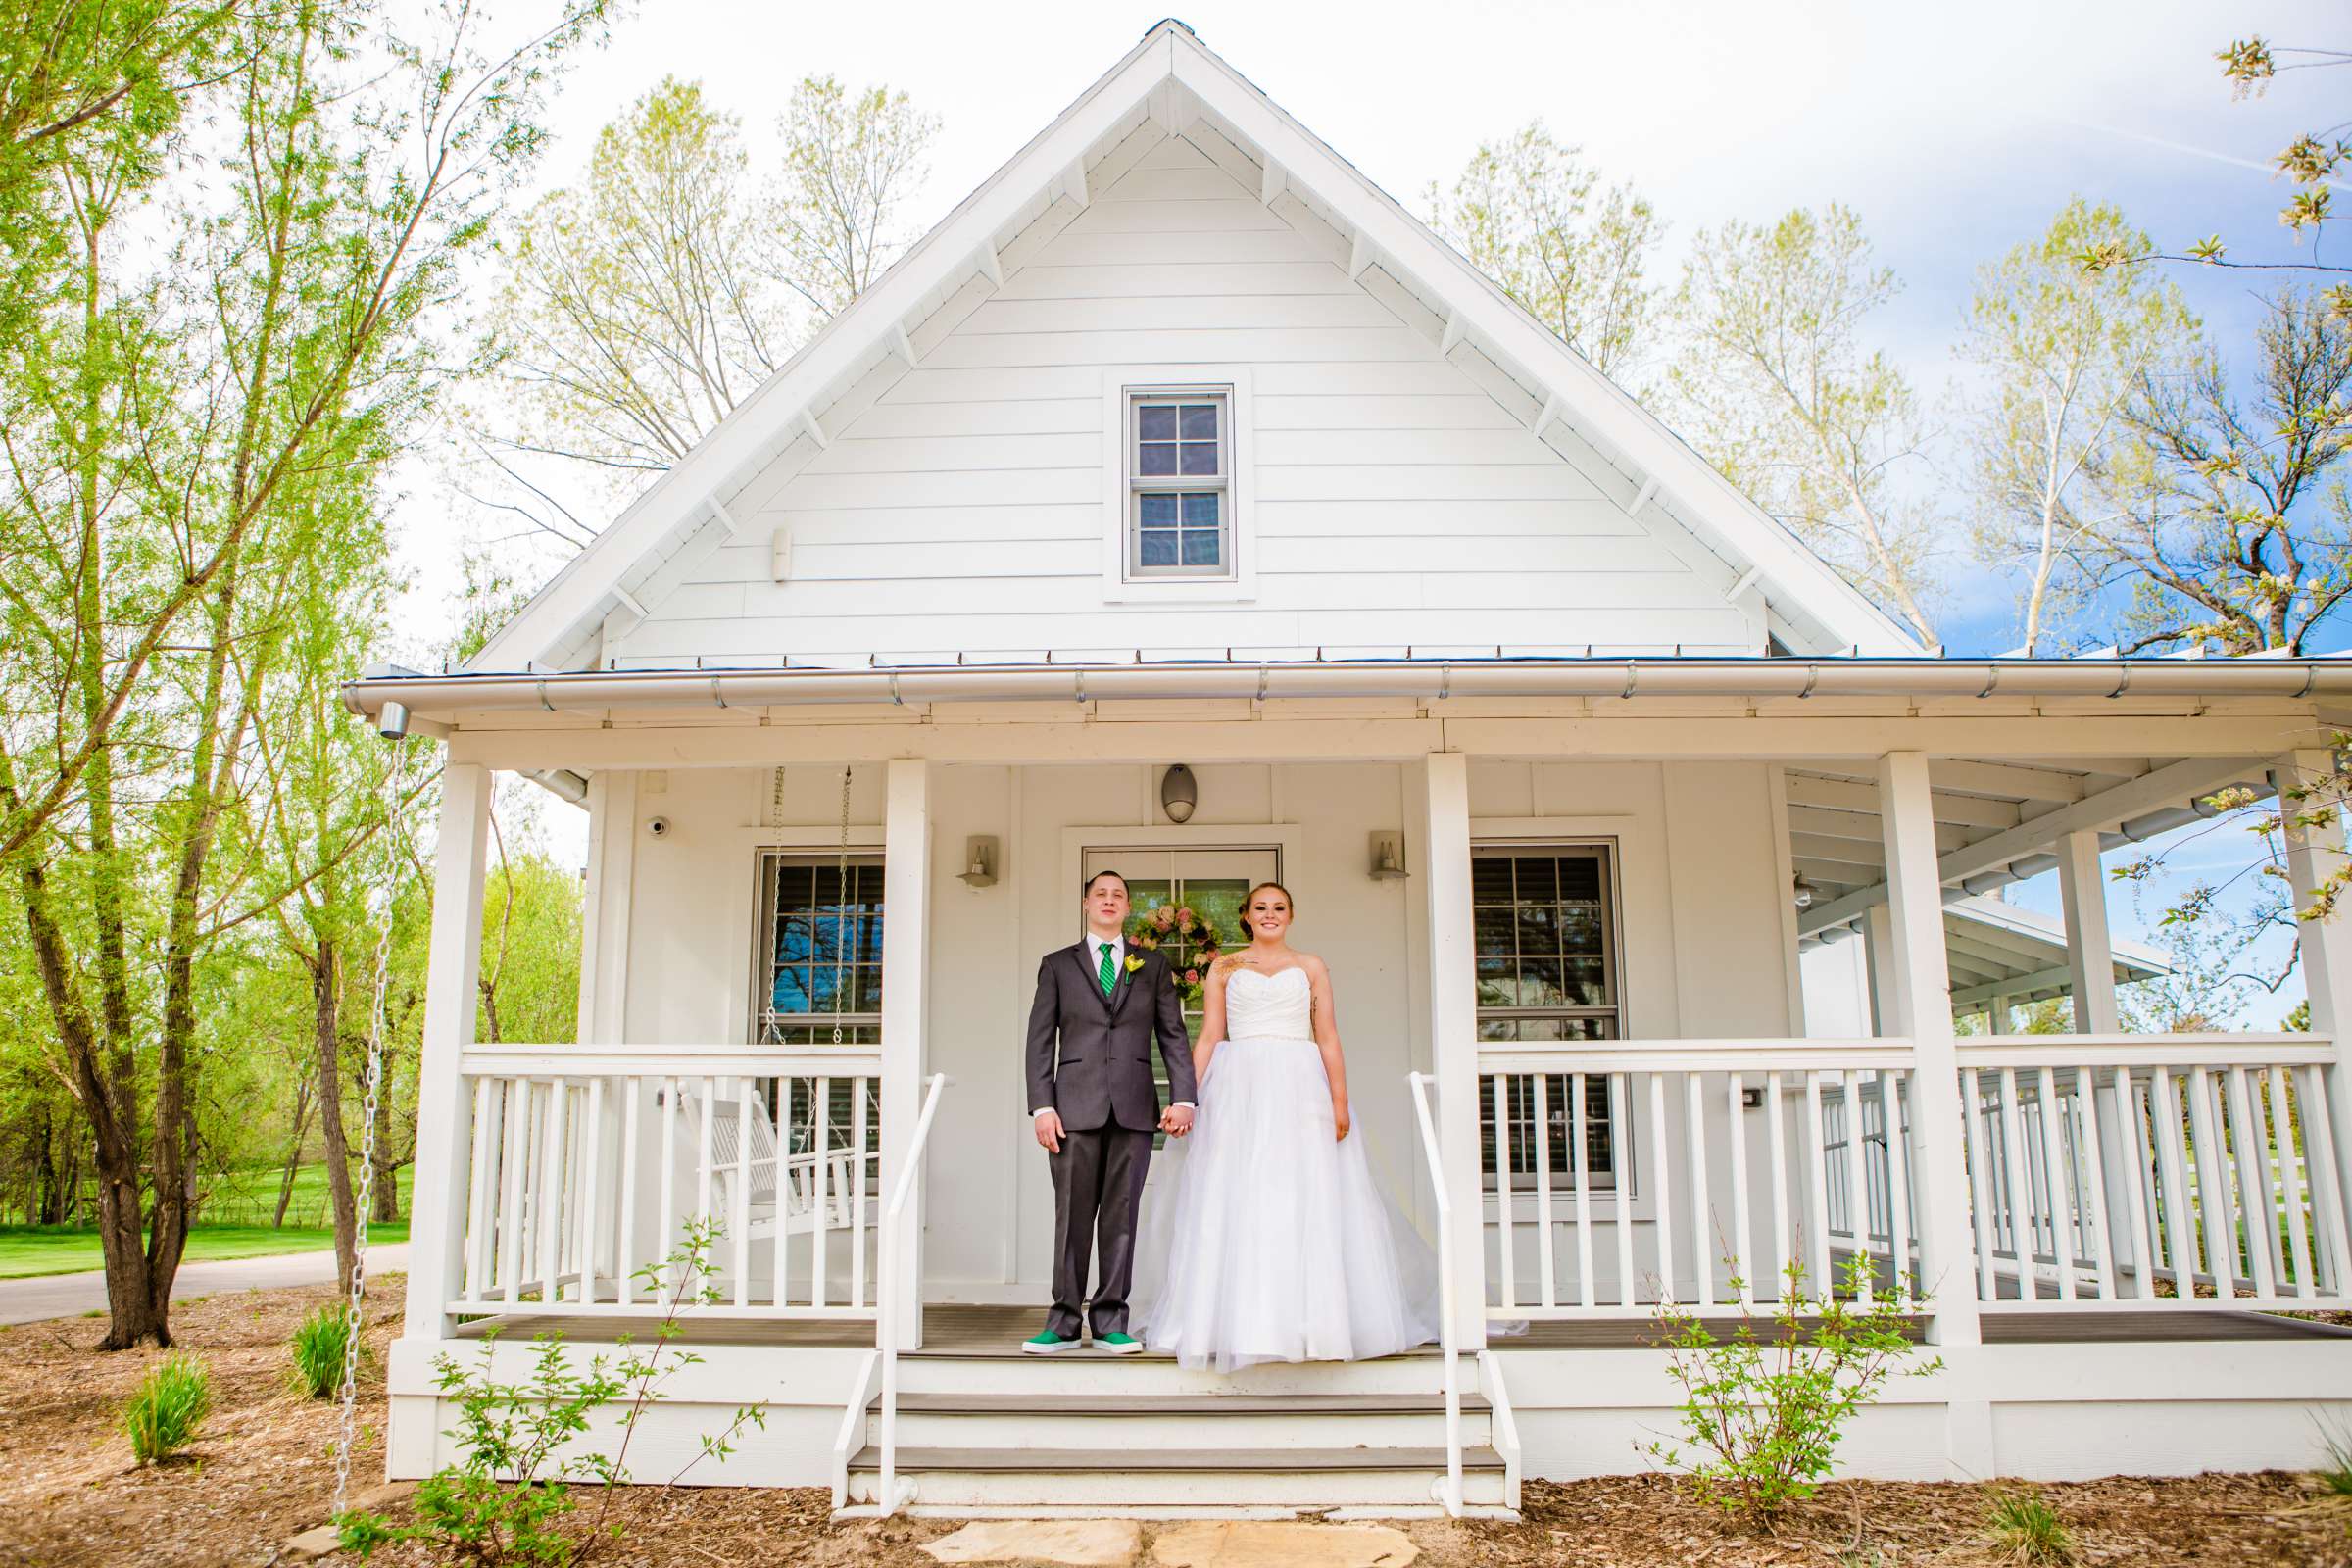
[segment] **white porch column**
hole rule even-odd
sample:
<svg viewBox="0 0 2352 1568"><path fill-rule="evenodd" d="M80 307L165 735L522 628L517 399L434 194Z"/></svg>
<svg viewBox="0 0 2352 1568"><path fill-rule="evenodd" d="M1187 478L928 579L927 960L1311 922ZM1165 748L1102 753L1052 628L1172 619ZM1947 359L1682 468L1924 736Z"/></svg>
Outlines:
<svg viewBox="0 0 2352 1568"><path fill-rule="evenodd" d="M459 1071L463 1053L474 1041L488 819L496 775L481 765L450 762L444 768L421 1041L405 1336L444 1339L451 1330L445 1307L458 1294L464 1235L463 1207L469 1154L470 1098Z"/></svg>
<svg viewBox="0 0 2352 1568"><path fill-rule="evenodd" d="M1432 1070L1437 1081L1436 1111L1441 1158L1452 1218L1453 1255L1442 1261L1453 1277L1459 1348L1476 1349L1486 1345L1485 1227L1481 1156L1469 795L1466 755L1436 752L1426 757L1421 861L1430 948L1428 995Z"/></svg>
<svg viewBox="0 0 2352 1568"><path fill-rule="evenodd" d="M2119 1031L2111 936L2097 832L2086 830L2064 834L2057 847L2069 963L2072 972L2075 1033L2110 1035Z"/></svg>
<svg viewBox="0 0 2352 1568"><path fill-rule="evenodd" d="M2352 1022L2352 901L2347 901L2328 919L2298 920L2297 937L2308 998L2311 1031L2328 1037L2335 1052L2334 1063L2325 1074L2329 1117L2336 1142L2335 1192L2352 1201L2352 1072L2344 1061L2343 1032ZM2287 800L2284 792L2332 773L2332 758L2326 750L2291 752L2274 766L2272 777L2280 794L2290 883L2298 911L2311 906L2316 891L2346 864L2341 811ZM2301 815L2322 815L2326 819L2305 826L2295 820Z"/></svg>
<svg viewBox="0 0 2352 1568"><path fill-rule="evenodd" d="M906 1162L919 1111L927 1063L927 994L931 843L930 765L923 760L899 759L886 763L884 834L885 893L881 1028L882 1202L887 1203ZM916 1179L902 1215L891 1265L894 1300L877 1300L877 1310L899 1313L898 1344L901 1350L918 1348L921 1336L923 1180ZM987 1114L987 1107L957 1107L944 1099L940 1114Z"/></svg>
<svg viewBox="0 0 2352 1568"><path fill-rule="evenodd" d="M590 776L586 803L590 820L583 904L577 1037L581 1044L616 1045L624 1042L634 858L637 845L636 808L638 774L635 770L602 769Z"/></svg>
<svg viewBox="0 0 2352 1568"><path fill-rule="evenodd" d="M1862 921L1872 1033L1881 1036L1898 1036L1904 1033L1900 1001L1902 980L1889 906L1884 903L1869 908Z"/></svg>
<svg viewBox="0 0 2352 1568"><path fill-rule="evenodd" d="M1915 1066L1911 1081L1922 1285L1935 1300L1934 1336L1942 1346L1976 1345L1980 1334L1955 1038L1950 1004L1941 895L1927 760L1923 753L1898 751L1880 760L1880 803L1889 892L1890 933L1900 1026L1914 1043Z"/></svg>

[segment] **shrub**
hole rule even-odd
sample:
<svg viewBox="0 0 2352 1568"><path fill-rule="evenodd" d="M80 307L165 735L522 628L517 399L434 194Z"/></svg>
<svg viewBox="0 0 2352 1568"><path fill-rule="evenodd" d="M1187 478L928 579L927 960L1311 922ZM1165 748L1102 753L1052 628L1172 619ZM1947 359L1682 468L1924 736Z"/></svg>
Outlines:
<svg viewBox="0 0 2352 1568"><path fill-rule="evenodd" d="M350 1319L347 1306L340 1301L319 1306L298 1326L289 1344L292 1371L295 1386L312 1398L330 1398L340 1394ZM369 1355L363 1343L360 1353L363 1363Z"/></svg>
<svg viewBox="0 0 2352 1568"><path fill-rule="evenodd" d="M2074 1559L2074 1544L2069 1530L2037 1491L1994 1492L1988 1510L1988 1523L1995 1544L2001 1547L2007 1562L2040 1565L2070 1564Z"/></svg>
<svg viewBox="0 0 2352 1568"><path fill-rule="evenodd" d="M212 1399L208 1370L199 1358L177 1353L167 1356L151 1369L126 1403L122 1418L136 1461L141 1465L154 1464L186 1448L211 1411Z"/></svg>
<svg viewBox="0 0 2352 1568"><path fill-rule="evenodd" d="M1669 1301L1658 1306L1659 1346L1668 1351L1668 1373L1685 1391L1679 1443L1652 1442L1642 1450L1663 1467L1689 1475L1699 1496L1743 1523L1768 1530L1786 1506L1811 1496L1831 1469L1836 1446L1854 1416L1893 1375L1924 1376L1941 1369L1940 1359L1917 1363L1918 1350L1905 1332L1908 1319L1926 1299L1898 1289L1878 1293L1868 1305L1856 1304L1871 1264L1856 1256L1845 1271L1849 1298L1805 1297L1802 1261L1789 1261L1781 1301L1760 1321L1753 1305L1741 1306L1740 1323L1728 1340L1718 1338L1698 1317Z"/></svg>
<svg viewBox="0 0 2352 1568"><path fill-rule="evenodd" d="M2313 1474L2324 1491L2332 1497L2352 1499L2352 1431L2333 1424L2315 1422L2318 1427L2325 1457Z"/></svg>
<svg viewBox="0 0 2352 1568"><path fill-rule="evenodd" d="M420 1539L441 1548L452 1560L480 1565L534 1564L550 1568L577 1568L621 1530L605 1522L614 1489L628 1482L627 1450L638 1420L673 1372L702 1358L667 1348L680 1332L680 1307L718 1300L708 1256L717 1227L699 1218L686 1225L686 1239L664 1263L641 1268L635 1276L658 1299L668 1294L655 1348L641 1351L623 1335L619 1359L596 1355L579 1371L557 1335L538 1336L530 1373L522 1383L503 1384L494 1379L495 1336L488 1336L471 1369L443 1354L435 1360L440 1395L458 1407L458 1422L449 1432L462 1458L421 1482L415 1496L416 1524L397 1527L377 1514L350 1511L336 1517L341 1546L367 1560L383 1544ZM705 1435L687 1468L707 1456L723 1462L744 1426L765 1426L761 1409L746 1405L717 1436ZM599 1408L617 1403L622 1440L617 1452L577 1451ZM593 1485L604 1494L596 1518L576 1534L562 1525L577 1508L571 1488Z"/></svg>

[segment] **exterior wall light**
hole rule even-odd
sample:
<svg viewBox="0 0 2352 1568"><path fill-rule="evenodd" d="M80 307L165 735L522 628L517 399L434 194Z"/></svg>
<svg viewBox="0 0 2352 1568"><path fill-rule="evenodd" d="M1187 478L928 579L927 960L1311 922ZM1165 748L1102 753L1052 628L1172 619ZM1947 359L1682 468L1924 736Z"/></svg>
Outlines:
<svg viewBox="0 0 2352 1568"><path fill-rule="evenodd" d="M1810 908L1818 899L1819 889L1800 873L1793 878L1792 899L1795 908L1801 911Z"/></svg>
<svg viewBox="0 0 2352 1568"><path fill-rule="evenodd" d="M959 879L973 888L983 888L995 885L997 880L998 841L994 836L973 836L967 839L967 848L964 856L965 869L959 873Z"/></svg>
<svg viewBox="0 0 2352 1568"><path fill-rule="evenodd" d="M1163 811L1171 822L1181 824L1187 822L1194 813L1198 800L1197 782L1190 768L1181 762L1167 768L1160 782L1160 798Z"/></svg>

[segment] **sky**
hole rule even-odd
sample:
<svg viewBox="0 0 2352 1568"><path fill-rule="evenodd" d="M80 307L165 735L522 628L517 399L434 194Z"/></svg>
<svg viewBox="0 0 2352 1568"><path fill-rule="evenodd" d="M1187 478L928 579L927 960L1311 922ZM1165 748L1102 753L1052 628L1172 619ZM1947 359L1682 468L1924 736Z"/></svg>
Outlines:
<svg viewBox="0 0 2352 1568"><path fill-rule="evenodd" d="M2278 45L2346 43L2345 28L2314 7L2176 0L1995 0L1964 6L1652 0L1556 4L1457 0L1441 7L1189 1L1178 14L1205 43L1416 213L1430 181L1450 179L1476 146L1541 116L1559 139L1580 145L1609 182L1631 182L1671 225L1662 274L1679 273L1679 250L1697 229L1837 201L1854 208L1903 290L1877 321L1878 340L1933 401L1948 395L1952 346L1976 268L2038 233L2073 195L2112 201L2169 250L2218 231L2240 261L2299 259L2275 216L2288 194L2268 160L2298 132L2334 123L2352 72L2288 72L2263 97L2234 102L2213 55L2234 36L2259 31ZM813 73L903 89L945 122L917 221L942 216L1129 49L1164 12L1111 4L792 6L665 0L615 27L611 46L581 61L554 103L548 181L576 173L599 127L667 74L701 80L714 102L743 116L756 158L797 79ZM426 474L415 473L400 514L418 599L445 604L462 523ZM2016 642L2013 589L1957 562L1937 618L1952 652L1997 651ZM2261 275L2182 267L2173 270L2227 356L2247 338Z"/></svg>

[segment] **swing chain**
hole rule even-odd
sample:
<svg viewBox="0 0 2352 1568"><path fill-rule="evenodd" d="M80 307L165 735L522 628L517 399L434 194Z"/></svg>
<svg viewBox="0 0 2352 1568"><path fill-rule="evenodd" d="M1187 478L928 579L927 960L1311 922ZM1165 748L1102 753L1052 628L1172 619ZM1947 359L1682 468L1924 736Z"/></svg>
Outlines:
<svg viewBox="0 0 2352 1568"><path fill-rule="evenodd" d="M848 1004L845 986L852 904L849 881L850 822L852 769L846 762L842 774L839 821L839 845L837 870L836 975L832 1044L838 1047L844 1043L843 1012Z"/></svg>
<svg viewBox="0 0 2352 1568"><path fill-rule="evenodd" d="M393 738L394 759L386 770L380 808L385 841L385 873L381 920L377 928L363 1112L354 1257L348 1296L335 1457L335 1483L330 1520L345 1512L352 1453L356 1441L356 1389L362 1339L369 1220L376 1167L375 1152L383 1068L387 991L399 867L394 817L409 752L404 738Z"/></svg>

